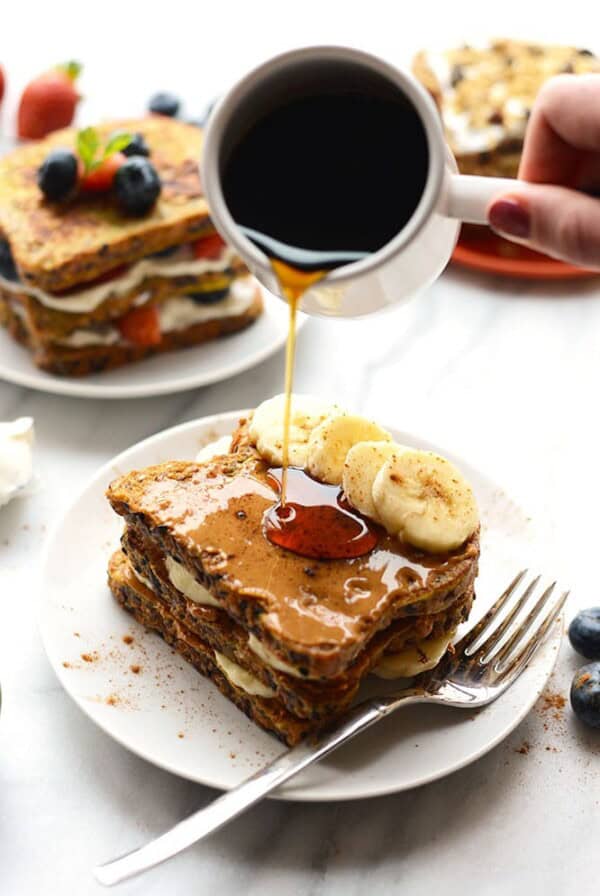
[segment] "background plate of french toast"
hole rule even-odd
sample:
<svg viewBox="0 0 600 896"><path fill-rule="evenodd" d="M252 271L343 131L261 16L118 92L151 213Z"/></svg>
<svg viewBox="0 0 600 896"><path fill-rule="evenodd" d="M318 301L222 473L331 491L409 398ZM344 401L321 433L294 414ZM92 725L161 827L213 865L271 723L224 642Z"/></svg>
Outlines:
<svg viewBox="0 0 600 896"><path fill-rule="evenodd" d="M134 397L178 391L221 380L260 362L286 342L287 322L284 306L260 287L231 248L225 245L212 226L199 175L202 129L165 116L158 115L110 122L84 129L68 128L10 150L0 161L0 324L0 377L23 386L61 394L89 397ZM122 162L110 190L104 188L101 171L118 155ZM76 182L69 182L70 167Z"/></svg>

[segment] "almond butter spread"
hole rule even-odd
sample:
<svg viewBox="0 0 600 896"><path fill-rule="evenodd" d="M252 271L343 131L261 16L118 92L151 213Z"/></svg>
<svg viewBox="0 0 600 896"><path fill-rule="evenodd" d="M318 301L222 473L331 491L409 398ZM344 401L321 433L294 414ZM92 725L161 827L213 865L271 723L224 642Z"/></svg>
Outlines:
<svg viewBox="0 0 600 896"><path fill-rule="evenodd" d="M480 545L477 531L460 549L443 555L428 554L406 547L377 526L377 545L368 553L352 559L320 561L303 557L272 544L264 535L263 520L280 496L268 474L268 465L251 449L245 449L207 464L172 462L130 473L111 484L108 495L115 510L123 516L140 518L162 540L166 551L186 566L232 616L251 630L265 644L287 660L317 665L323 675L337 674L361 651L373 635L399 616L424 612L430 606L444 606L474 582Z"/></svg>

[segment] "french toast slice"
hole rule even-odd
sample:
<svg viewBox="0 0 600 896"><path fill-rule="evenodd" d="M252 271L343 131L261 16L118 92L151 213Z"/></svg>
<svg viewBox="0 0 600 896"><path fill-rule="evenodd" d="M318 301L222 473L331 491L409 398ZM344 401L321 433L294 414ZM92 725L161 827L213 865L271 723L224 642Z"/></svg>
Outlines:
<svg viewBox="0 0 600 896"><path fill-rule="evenodd" d="M502 38L481 46L463 45L442 52L422 50L413 58L412 71L433 97L439 109L447 140L462 173L506 177L517 177L527 122L536 96L545 82L554 75L567 73L578 74L600 72L600 59L587 49Z"/></svg>
<svg viewBox="0 0 600 896"><path fill-rule="evenodd" d="M77 134L75 127L61 130L38 142L19 147L0 160L0 234L8 241L21 281L53 294L93 280L119 266L163 250L198 238L211 227L199 175L199 161L203 135L199 128L162 116L149 117L105 122L97 127L102 140L116 130L142 134L150 149L151 159L162 181L162 189L154 209L143 217L133 218L121 213L110 195L83 195L64 203L49 203L43 196L37 184L37 170L51 149L58 147L74 148Z"/></svg>
<svg viewBox="0 0 600 896"><path fill-rule="evenodd" d="M125 518L127 526L138 526L163 557L170 556L204 587L225 612L279 661L294 669L299 678L326 680L342 675L381 631L400 619L447 608L474 585L479 555L479 534L476 530L459 549L443 555L425 554L402 545L382 530L377 547L369 555L348 560L313 561L272 544L262 533L263 513L278 500L268 476L268 467L248 441L246 420L234 435L231 453L202 464L176 460L124 475L111 484L106 494L114 510ZM352 587L355 581L361 581L361 600L357 601Z"/></svg>
<svg viewBox="0 0 600 896"><path fill-rule="evenodd" d="M349 667L338 678L317 680L305 679L287 670L284 664L273 665L269 656L256 651L257 639L252 636L223 609L211 603L199 603L202 593L198 589L194 599L185 595L170 578L165 556L160 551L157 545L138 522L134 521L126 526L121 543L122 550L129 562L133 573L156 597L180 623L214 649L229 655L230 659L274 691L286 708L298 717L324 722L334 714L342 713L352 703L365 676L376 667L386 652L396 655L412 648L420 652L426 663L428 644L446 635L451 636L459 624L467 618L473 601L474 591L472 583L445 609L436 613L402 618L377 634Z"/></svg>

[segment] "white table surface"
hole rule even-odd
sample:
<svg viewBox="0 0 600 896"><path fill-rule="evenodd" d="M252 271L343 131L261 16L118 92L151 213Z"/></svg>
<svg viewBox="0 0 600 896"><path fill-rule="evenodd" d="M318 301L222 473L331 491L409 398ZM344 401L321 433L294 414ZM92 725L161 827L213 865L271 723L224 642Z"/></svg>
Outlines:
<svg viewBox="0 0 600 896"><path fill-rule="evenodd" d="M600 501L599 450L600 282L596 280L537 285L450 270L421 298L389 315L358 323L310 321L298 339L297 390L329 393L359 411L438 441L492 474L542 520L556 556L556 570L574 591L568 610L600 602L595 581ZM36 420L38 492L0 511L0 678L3 700L0 718L0 892L5 896L100 893L89 868L156 834L214 796L214 792L173 777L132 756L96 728L63 693L44 656L36 626L38 560L46 531L98 466L129 445L168 426L211 413L252 405L281 388L284 358L281 353L253 371L206 389L163 398L121 402L68 400L0 384L0 420L30 413ZM269 802L160 869L121 888L123 894L304 894L475 893L479 896L593 894L598 892L600 736L575 723L570 711L544 710L543 700L511 737L485 758L442 781L405 794L356 803L309 805ZM64 56L81 56L88 65L82 121L113 113L139 112L149 92L163 87L176 88L199 107L251 63L293 43L334 41L358 44L400 60L429 39L453 39L456 35L501 31L588 43L590 4L570 3L568 22L506 2L506 24L488 21L485 4L452 4L452 13L426 1L403 14L391 4L286 4L287 28L282 3L222 4L216 9L174 2L160 12L147 5L89 7L80 27L74 18L81 5L56 2L43 8L23 3L9 21L15 40L3 42L13 99L26 74ZM578 659L565 642L548 692L566 695ZM207 29L228 39L201 44Z"/></svg>

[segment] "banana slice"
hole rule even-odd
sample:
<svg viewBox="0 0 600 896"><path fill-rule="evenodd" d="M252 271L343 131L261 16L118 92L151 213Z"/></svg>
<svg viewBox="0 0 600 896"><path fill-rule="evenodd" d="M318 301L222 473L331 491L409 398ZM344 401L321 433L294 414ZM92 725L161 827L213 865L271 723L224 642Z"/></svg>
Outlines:
<svg viewBox="0 0 600 896"><path fill-rule="evenodd" d="M373 481L372 495L375 511L388 532L421 549L435 553L448 551L458 547L476 530L479 521L477 506L471 488L460 472L447 460L432 452L409 449L386 462Z"/></svg>
<svg viewBox="0 0 600 896"><path fill-rule="evenodd" d="M344 470L344 463L349 450L358 443L366 441L391 442L391 435L375 423L360 416L348 414L340 414L336 416L330 416L314 429L308 441L308 472L318 480L332 484L341 484Z"/></svg>
<svg viewBox="0 0 600 896"><path fill-rule="evenodd" d="M313 395L292 395L290 427L289 458L290 465L298 467L306 467L309 437L314 429L329 416L342 413L338 407ZM275 466L281 466L283 459L283 436L285 401L285 396L281 394L263 402L254 411L249 428L250 439L262 457Z"/></svg>
<svg viewBox="0 0 600 896"><path fill-rule="evenodd" d="M378 518L372 495L373 482L383 465L397 454L407 449L393 442L385 441L363 441L352 446L348 452L344 463L342 483L344 494L351 505L364 515L376 521Z"/></svg>

